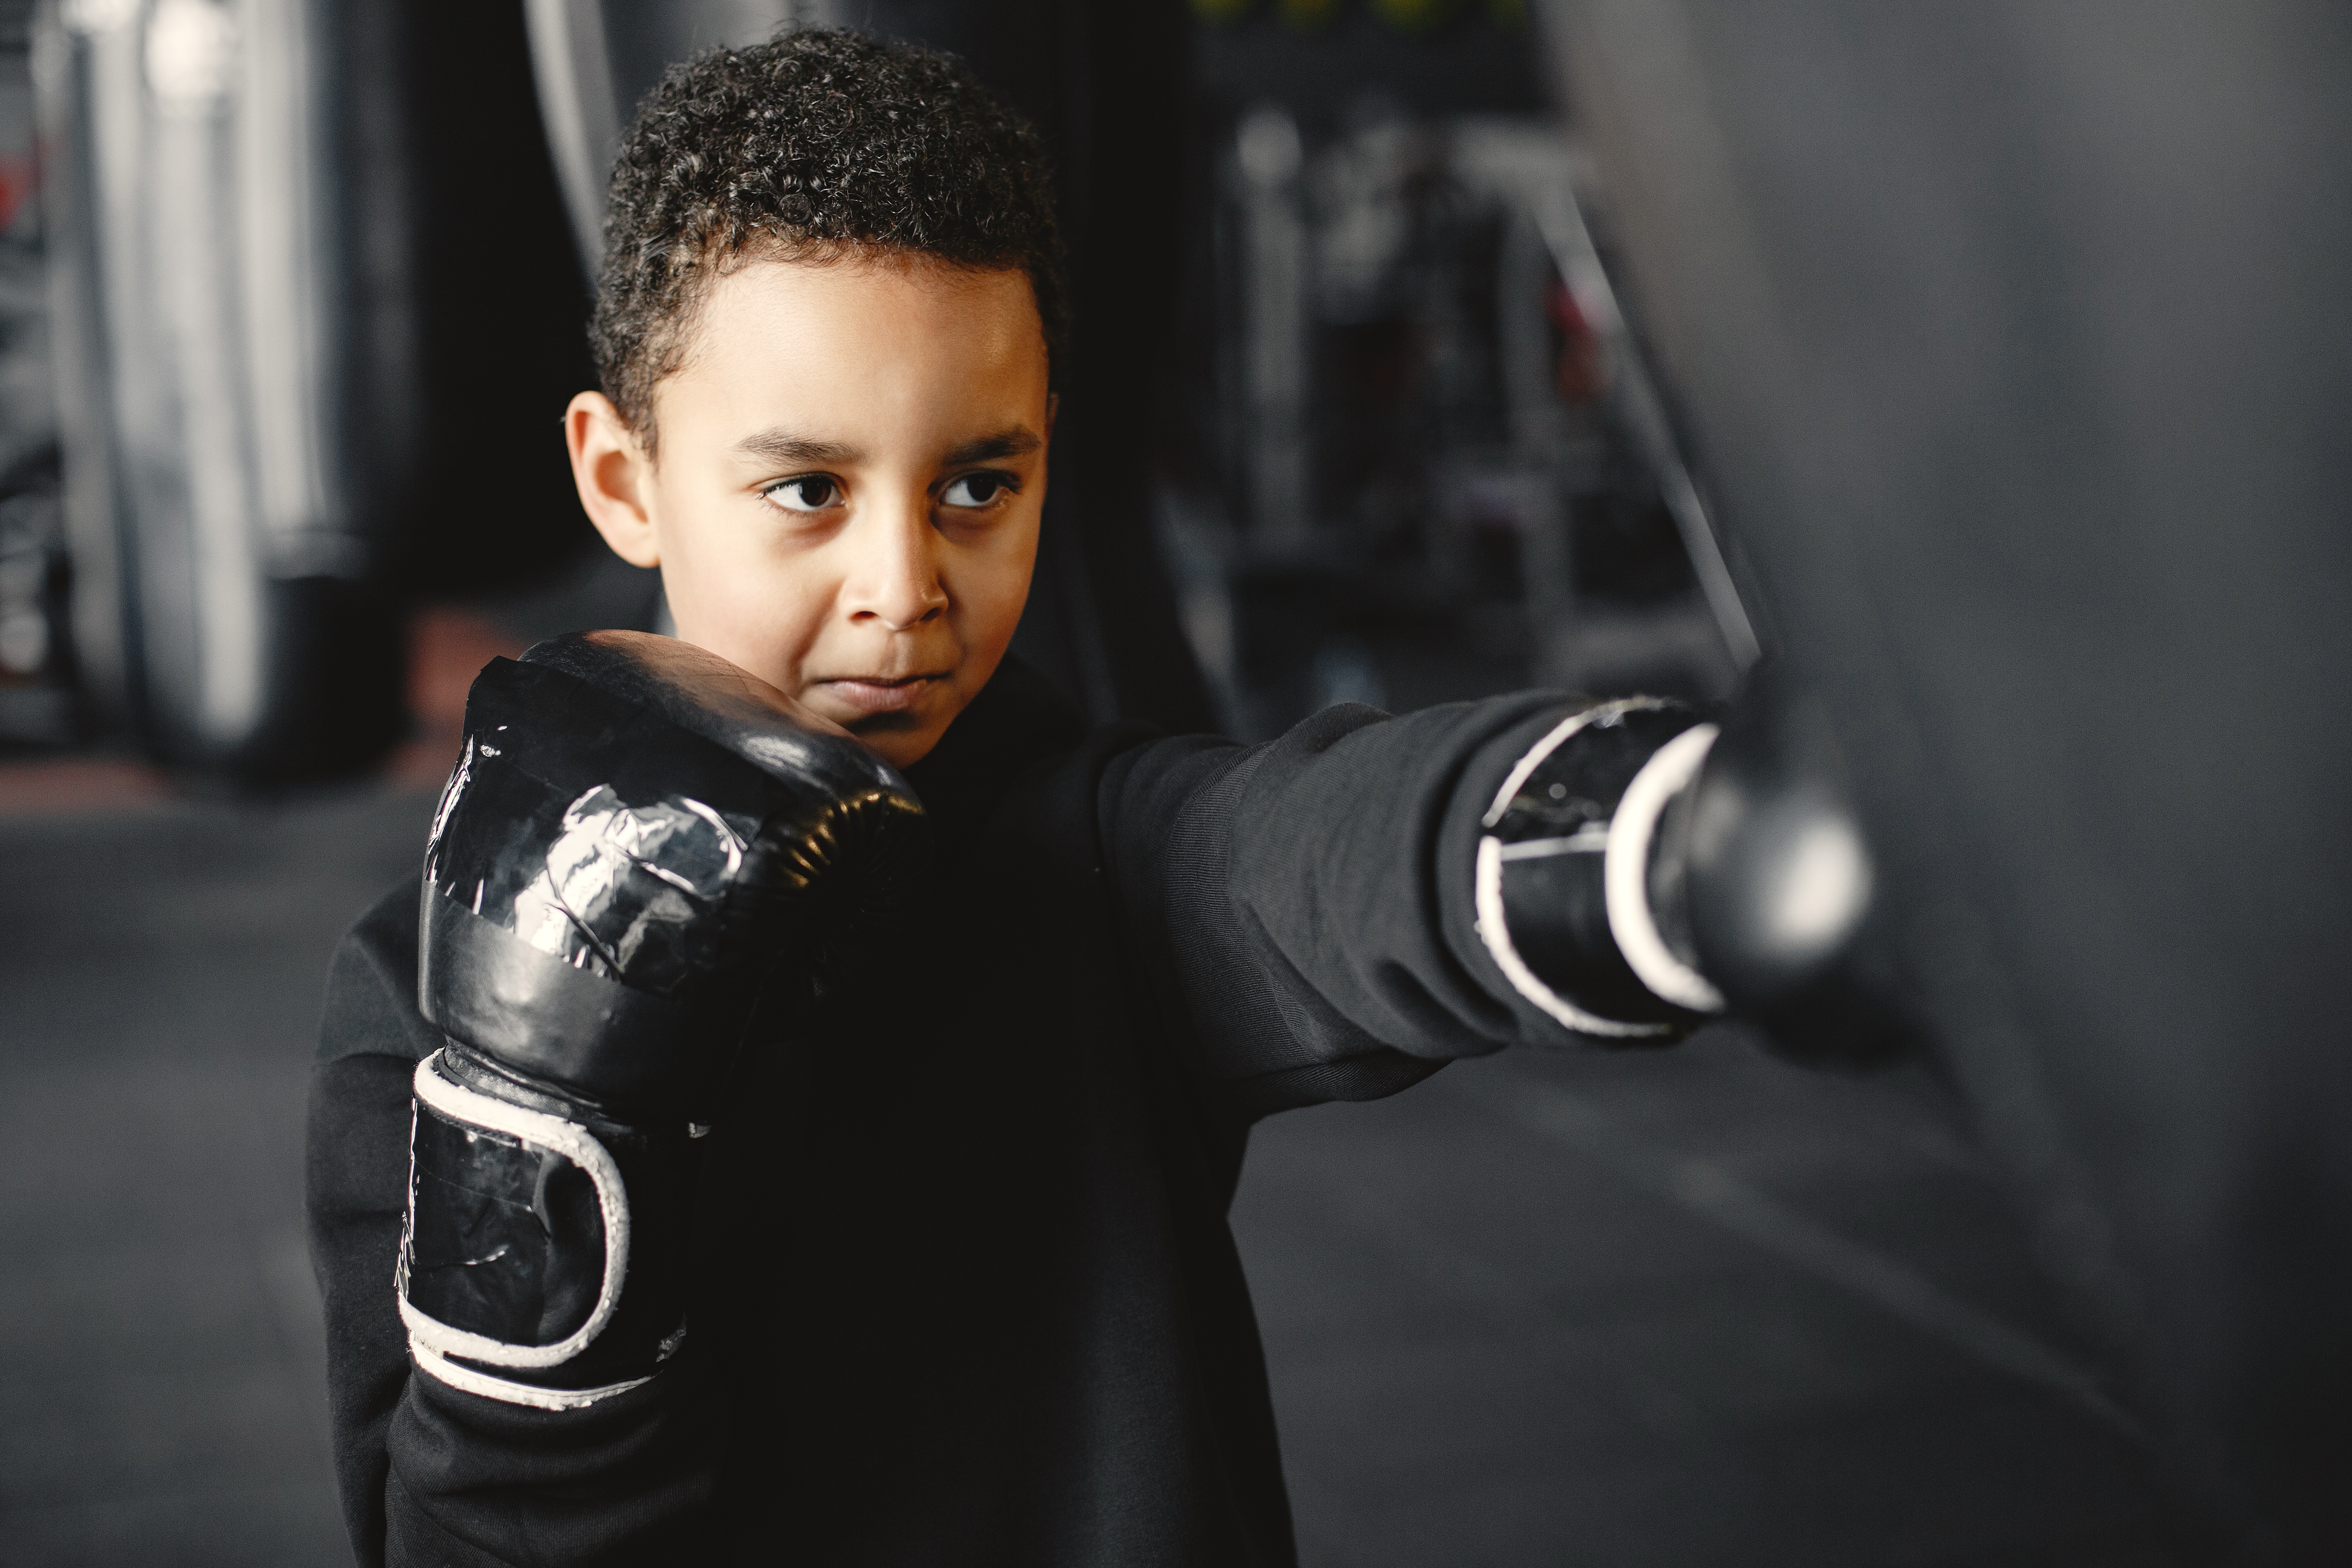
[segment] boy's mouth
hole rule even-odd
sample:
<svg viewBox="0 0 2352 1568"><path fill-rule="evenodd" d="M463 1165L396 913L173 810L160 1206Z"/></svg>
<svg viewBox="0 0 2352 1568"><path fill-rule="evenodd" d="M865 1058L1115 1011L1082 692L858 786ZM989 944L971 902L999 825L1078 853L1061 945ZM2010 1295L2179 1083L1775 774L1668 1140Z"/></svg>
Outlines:
<svg viewBox="0 0 2352 1568"><path fill-rule="evenodd" d="M814 683L846 706L868 714L904 711L919 703L932 683L946 679L945 672L891 678L878 677L832 678Z"/></svg>

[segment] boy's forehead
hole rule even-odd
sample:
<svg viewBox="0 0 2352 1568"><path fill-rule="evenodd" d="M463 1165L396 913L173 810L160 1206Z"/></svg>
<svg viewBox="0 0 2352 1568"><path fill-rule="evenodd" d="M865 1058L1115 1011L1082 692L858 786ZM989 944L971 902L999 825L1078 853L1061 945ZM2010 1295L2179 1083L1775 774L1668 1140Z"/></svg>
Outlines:
<svg viewBox="0 0 2352 1568"><path fill-rule="evenodd" d="M844 349L948 350L960 354L1017 358L1029 352L1045 353L1044 330L1028 277L1018 269L976 269L903 253L812 262L761 259L740 266L715 279L697 314L688 361L745 350L762 354L823 354Z"/></svg>
<svg viewBox="0 0 2352 1568"><path fill-rule="evenodd" d="M780 416L841 424L895 411L923 421L1028 413L1045 397L1046 347L1032 287L1025 272L961 268L919 256L891 255L806 261L761 259L744 264L714 279L691 323L688 350L677 370L656 386L656 417L667 426L681 415L751 426L772 424Z"/></svg>

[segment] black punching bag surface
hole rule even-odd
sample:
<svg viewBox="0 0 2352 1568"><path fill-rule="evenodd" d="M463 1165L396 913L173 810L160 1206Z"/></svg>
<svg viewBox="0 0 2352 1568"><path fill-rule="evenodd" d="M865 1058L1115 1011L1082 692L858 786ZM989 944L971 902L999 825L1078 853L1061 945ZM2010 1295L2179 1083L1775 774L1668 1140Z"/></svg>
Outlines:
<svg viewBox="0 0 2352 1568"><path fill-rule="evenodd" d="M2100 1334L2228 1562L2343 1562L2352 1542L2352 10L2326 4L1842 6L1653 0L1558 0L1545 16L1566 95L1593 143L1629 276L1781 655L1822 701L1851 773L1890 910L1941 1055L2030 1205L2047 1259Z"/></svg>

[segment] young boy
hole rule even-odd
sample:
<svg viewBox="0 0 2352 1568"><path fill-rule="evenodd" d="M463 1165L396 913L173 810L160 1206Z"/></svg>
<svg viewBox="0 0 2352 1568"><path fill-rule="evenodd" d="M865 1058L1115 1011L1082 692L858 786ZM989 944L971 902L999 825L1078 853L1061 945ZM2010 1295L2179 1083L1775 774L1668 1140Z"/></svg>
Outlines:
<svg viewBox="0 0 2352 1568"><path fill-rule="evenodd" d="M813 31L675 68L645 105L618 162L595 331L604 390L574 398L565 426L583 505L616 552L661 571L680 640L593 633L485 671L418 889L396 889L352 931L335 959L311 1106L309 1213L329 1321L336 1457L351 1536L362 1563L1287 1563L1294 1554L1262 1359L1225 1215L1251 1121L1282 1108L1395 1092L1462 1056L1582 1034L1662 1038L1718 1006L1672 915L1653 831L1684 796L1715 730L1664 702L1578 707L1540 692L1391 718L1340 708L1258 748L1085 723L1006 650L1027 593L1047 474L1062 293L1045 169L1035 140L946 58Z"/></svg>

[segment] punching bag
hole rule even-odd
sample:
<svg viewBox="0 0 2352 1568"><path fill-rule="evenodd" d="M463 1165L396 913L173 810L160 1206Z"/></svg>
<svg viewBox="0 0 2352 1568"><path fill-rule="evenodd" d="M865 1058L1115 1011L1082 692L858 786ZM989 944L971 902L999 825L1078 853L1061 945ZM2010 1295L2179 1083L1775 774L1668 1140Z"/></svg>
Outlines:
<svg viewBox="0 0 2352 1568"><path fill-rule="evenodd" d="M265 774L336 771L373 757L403 723L397 624L381 586L346 412L362 421L409 402L403 357L369 354L365 271L349 264L350 220L373 193L338 184L333 121L369 105L367 83L339 110L324 89L339 39L334 8L309 0L122 0L42 6L34 44L45 149L44 195L73 583L73 646L85 692L107 721L135 730L165 760Z"/></svg>
<svg viewBox="0 0 2352 1568"><path fill-rule="evenodd" d="M2113 1355L2120 1390L2147 1420L2201 1528L2200 1561L2341 1563L2352 1542L2352 12L2326 4L1846 6L1697 0L1557 0L1544 15L1564 97L1594 147L1628 274L1776 657L1825 714L1872 845L1904 966L1939 1056L2033 1216L2044 1258Z"/></svg>
<svg viewBox="0 0 2352 1568"><path fill-rule="evenodd" d="M101 721L135 734L165 761L260 781L348 771L375 759L403 730L403 606L420 595L478 593L551 574L593 541L573 500L556 415L592 375L583 333L589 300L573 258L537 108L521 8L422 0L53 0L38 12L35 38L79 675Z"/></svg>

